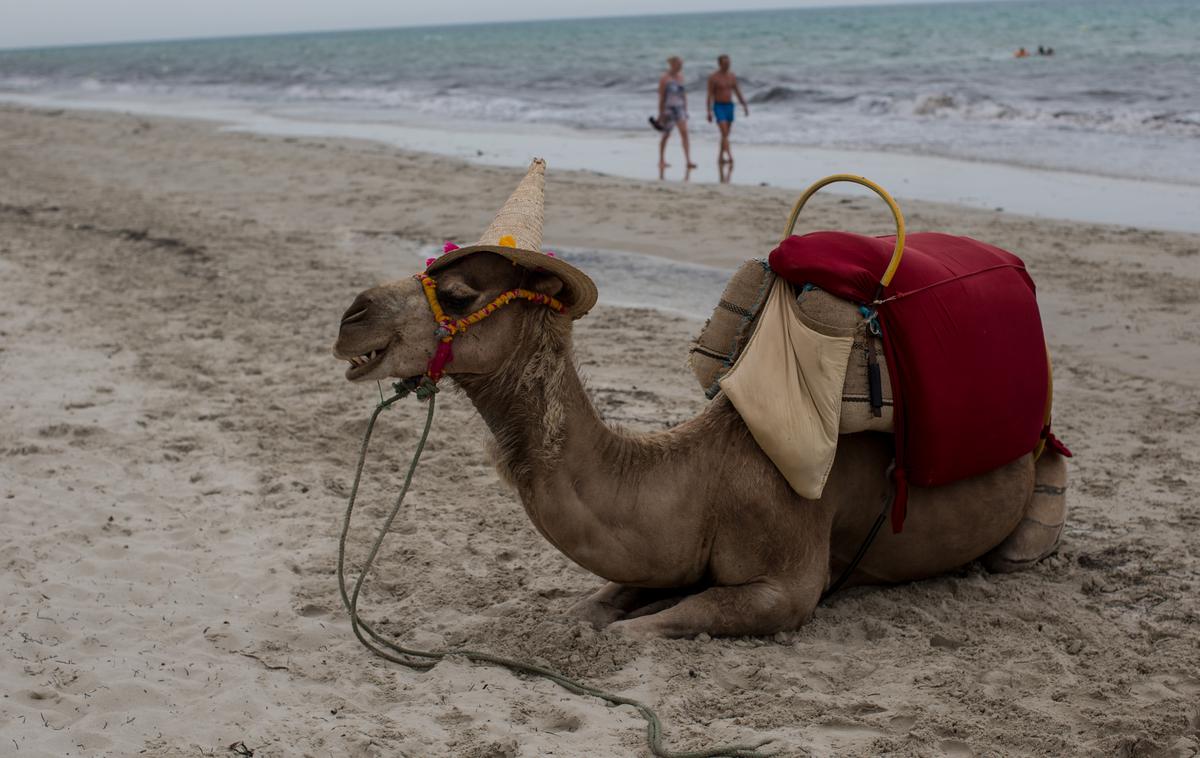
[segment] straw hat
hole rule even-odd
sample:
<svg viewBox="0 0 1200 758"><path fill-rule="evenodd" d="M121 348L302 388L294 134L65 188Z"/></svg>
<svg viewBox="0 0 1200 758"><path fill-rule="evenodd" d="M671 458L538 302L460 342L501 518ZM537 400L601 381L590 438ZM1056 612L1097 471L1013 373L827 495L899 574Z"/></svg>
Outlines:
<svg viewBox="0 0 1200 758"><path fill-rule="evenodd" d="M452 250L440 256L427 266L426 272L431 275L465 256L480 252L495 253L531 270L541 270L556 275L565 287L556 297L566 305L568 314L578 319L590 310L597 300L597 289L590 277L561 259L541 252L544 204L545 160L535 157L527 173L476 244Z"/></svg>

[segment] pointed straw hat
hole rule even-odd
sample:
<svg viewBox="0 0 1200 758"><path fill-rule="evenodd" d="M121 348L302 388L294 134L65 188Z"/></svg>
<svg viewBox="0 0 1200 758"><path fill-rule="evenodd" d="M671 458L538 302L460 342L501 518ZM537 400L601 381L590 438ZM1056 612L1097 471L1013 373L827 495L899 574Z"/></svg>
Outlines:
<svg viewBox="0 0 1200 758"><path fill-rule="evenodd" d="M562 281L564 288L556 297L566 305L568 314L574 318L580 318L590 310L597 300L597 289L592 279L560 258L551 256L541 251L544 208L545 160L536 157L525 176L497 214L476 244L452 250L440 256L427 266L426 273L433 274L465 256L481 252L490 252L507 258L515 264L553 274Z"/></svg>

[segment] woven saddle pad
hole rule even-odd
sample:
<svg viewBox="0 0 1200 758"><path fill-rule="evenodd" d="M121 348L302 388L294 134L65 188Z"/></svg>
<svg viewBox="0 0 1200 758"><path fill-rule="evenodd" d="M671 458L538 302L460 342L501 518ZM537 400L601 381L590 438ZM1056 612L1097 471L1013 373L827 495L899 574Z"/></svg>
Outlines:
<svg viewBox="0 0 1200 758"><path fill-rule="evenodd" d="M814 287L793 288L802 323L815 331L830 336L854 335L843 389L839 435L867 431L893 432L893 405L891 384L880 338L871 334L871 326L857 305ZM709 399L720 392L719 381L735 363L752 335L757 318L777 278L763 259L751 259L742 265L729 281L718 304L690 350L689 365ZM873 342L881 377L883 404L880 416L874 416L869 402L868 375L868 340Z"/></svg>

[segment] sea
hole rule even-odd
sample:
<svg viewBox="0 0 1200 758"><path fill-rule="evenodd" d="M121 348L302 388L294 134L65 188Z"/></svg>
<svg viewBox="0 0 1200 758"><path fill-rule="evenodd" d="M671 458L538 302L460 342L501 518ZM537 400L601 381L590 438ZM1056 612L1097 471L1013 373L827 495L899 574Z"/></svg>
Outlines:
<svg viewBox="0 0 1200 758"><path fill-rule="evenodd" d="M588 134L651 132L646 119L656 109L656 84L669 55L682 56L694 131L703 128L704 84L718 54L729 54L751 112L734 125L737 143L888 152L1200 186L1200 3L1196 0L1010 0L1004 1L839 7L386 29L30 49L0 50L0 96L72 98L103 102L205 102L334 119L357 118L375 123L486 124L512 129L535 125ZM1027 58L1013 56L1021 46L1032 52Z"/></svg>

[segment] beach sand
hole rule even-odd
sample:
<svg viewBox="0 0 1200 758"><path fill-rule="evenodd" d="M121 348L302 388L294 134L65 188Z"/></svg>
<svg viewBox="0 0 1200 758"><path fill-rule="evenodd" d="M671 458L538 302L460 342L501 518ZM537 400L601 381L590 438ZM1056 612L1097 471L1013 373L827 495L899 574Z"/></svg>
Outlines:
<svg viewBox="0 0 1200 758"><path fill-rule="evenodd" d="M0 753L21 756L107 755L406 756L644 756L644 724L634 711L455 658L419 674L373 657L354 640L338 599L334 573L337 539L358 445L377 388L347 383L330 352L340 315L360 289L411 271L422 249L475 238L521 174L362 142L222 133L208 123L8 106L0 107L0 494L4 517L0 541ZM1060 553L1023 574L990 575L975 564L929 582L842 592L799 631L764 639L632 641L569 620L566 609L601 583L542 540L486 461L486 430L461 393L446 392L420 473L363 601L364 616L415 646L460 646L527 658L657 707L673 749L773 738L779 755L1196 755L1200 748L1200 328L1200 236L1042 220L903 200L911 229L967 234L1021 254L1035 278L1056 366L1056 430L1072 450L1069 521ZM795 193L778 189L647 183L549 169L546 244L622 250L728 267L772 249ZM660 429L695 415L705 401L685 363L696 320L604 304L576 325L579 364L603 417L634 429ZM424 412L414 400L381 417L351 554L360 559L398 486ZM886 233L887 212L867 198L816 197L803 219L806 227Z"/></svg>

